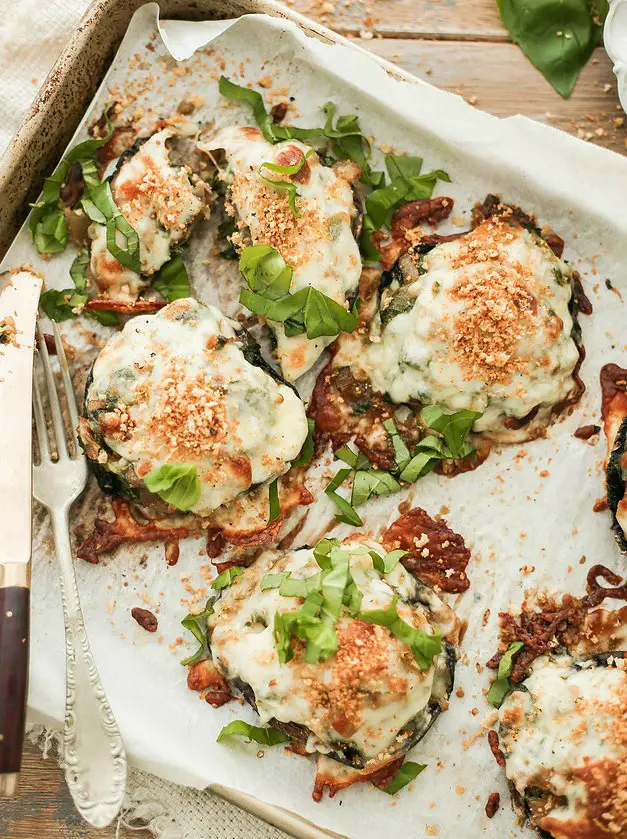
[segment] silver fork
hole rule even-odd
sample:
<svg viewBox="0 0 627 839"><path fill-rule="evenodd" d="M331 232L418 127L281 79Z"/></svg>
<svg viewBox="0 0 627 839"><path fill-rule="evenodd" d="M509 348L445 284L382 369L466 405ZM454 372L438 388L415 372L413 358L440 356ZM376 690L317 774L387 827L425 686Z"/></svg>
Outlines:
<svg viewBox="0 0 627 839"><path fill-rule="evenodd" d="M39 463L34 465L34 496L50 513L59 565L66 640L66 702L64 736L65 777L76 806L83 818L95 827L104 827L111 823L120 810L125 791L127 766L125 751L119 730L103 688L87 638L74 569L69 534L69 510L84 488L87 480L87 463L77 439L78 411L68 365L58 328L53 322L54 339L70 418L72 447L69 446L59 398L49 356L41 326L37 323L37 339L52 420L53 437L58 457L56 461L52 458L41 388L35 368L33 391L33 409L40 456Z"/></svg>

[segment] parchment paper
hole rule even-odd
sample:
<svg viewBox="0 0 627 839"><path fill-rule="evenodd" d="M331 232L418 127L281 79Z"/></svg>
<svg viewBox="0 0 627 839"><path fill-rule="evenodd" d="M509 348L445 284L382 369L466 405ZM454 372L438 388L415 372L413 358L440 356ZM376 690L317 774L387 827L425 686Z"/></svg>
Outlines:
<svg viewBox="0 0 627 839"><path fill-rule="evenodd" d="M412 786L393 798L361 784L317 805L311 799L314 764L275 747L259 758L257 744L215 744L221 726L236 717L254 719L248 708L237 704L214 710L187 689L180 660L193 647L178 621L187 613L188 588L208 587L209 562L200 539L183 543L179 565L166 568L162 545L123 548L99 564L75 563L92 648L131 759L139 766L177 782L200 787L220 782L301 814L320 825L351 837L483 836L499 838L532 834L516 825L504 779L486 744L485 731L492 713L483 696L490 680L482 665L496 647L498 611L520 602L525 589L534 586L582 594L588 566L599 561L621 572L626 566L610 533L609 513L592 513L593 501L602 495L603 438L594 444L573 438L575 428L599 419L598 371L604 362L627 363L623 296L627 292L627 159L521 117L499 120L469 106L458 98L383 67L359 48L326 44L306 36L289 22L258 16L217 23L161 22L159 33L155 3L139 10L86 120L99 116L107 100L117 97L148 126L190 95L203 96L204 104L192 117L200 122L250 120L250 113L219 100L216 81L221 72L240 84L271 78L271 88L288 88L303 126L320 122L320 106L332 98L341 113L358 112L363 129L378 143L425 157L425 168L446 168L454 182L440 189L457 200L453 215L468 215L471 205L491 190L535 213L568 241L565 256L579 268L595 314L581 318L587 355L581 372L588 390L573 414L553 426L546 439L494 452L480 469L451 480L433 475L419 481L410 491L364 506L365 529L377 532L396 517L399 502L409 497L432 514L448 507L445 518L474 551L469 567L470 591L455 600L459 616L469 621L456 674L456 687L464 689L410 757L429 766ZM45 515L38 510L35 521L30 714L62 723L64 701L63 628L55 562ZM234 312L233 279L223 278L209 257L209 243L200 235L192 247L191 279L198 296ZM27 263L44 272L48 286L66 287L73 248L47 261L38 258L24 229L2 264L4 269ZM298 543L313 542L335 513L324 496L310 510ZM140 605L159 614L159 632L149 635L130 618L130 608ZM489 792L501 792L501 809L491 822L483 812ZM92 488L75 513L95 512L102 499ZM63 324L70 343L83 346L82 323ZM309 484L315 494L326 481L323 463ZM609 277L617 292L605 287Z"/></svg>

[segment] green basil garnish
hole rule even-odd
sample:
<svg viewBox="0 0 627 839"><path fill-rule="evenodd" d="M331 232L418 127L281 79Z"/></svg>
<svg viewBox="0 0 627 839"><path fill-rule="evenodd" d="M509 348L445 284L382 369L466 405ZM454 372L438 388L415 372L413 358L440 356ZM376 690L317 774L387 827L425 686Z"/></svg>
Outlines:
<svg viewBox="0 0 627 839"><path fill-rule="evenodd" d="M228 737L235 736L243 736L261 745L272 746L290 741L289 737L273 727L257 727L241 720L235 720L223 727L217 738L217 742L221 742Z"/></svg>
<svg viewBox="0 0 627 839"><path fill-rule="evenodd" d="M386 787L381 790L389 795L393 795L412 781L425 769L427 765L413 762L405 762L400 768L391 783Z"/></svg>
<svg viewBox="0 0 627 839"><path fill-rule="evenodd" d="M308 430L307 436L296 459L291 461L291 465L296 467L301 466L306 466L310 464L313 457L314 449L314 444L313 433L315 425L314 420L310 418L307 418Z"/></svg>
<svg viewBox="0 0 627 839"><path fill-rule="evenodd" d="M200 645L198 649L195 653L180 662L184 666L191 664L201 659L209 656L207 641L207 621L214 611L213 607L216 599L212 597L207 600L204 610L199 613L189 613L181 622L182 626L189 630L194 636Z"/></svg>
<svg viewBox="0 0 627 839"><path fill-rule="evenodd" d="M390 473L383 470L373 469L368 470L357 470L354 475L351 496L351 503L353 507L359 506L374 496L382 496L400 491L400 483Z"/></svg>
<svg viewBox="0 0 627 839"><path fill-rule="evenodd" d="M278 478L275 478L269 485L269 513L268 524L270 524L277 519L278 519L281 513L279 496L278 485Z"/></svg>
<svg viewBox="0 0 627 839"><path fill-rule="evenodd" d="M340 469L326 488L325 493L339 509L340 513L336 515L337 521L359 527L363 525L363 521L348 501L338 494L336 491L353 470L350 469Z"/></svg>
<svg viewBox="0 0 627 839"><path fill-rule="evenodd" d="M199 501L201 493L201 484L195 465L165 464L154 469L144 477L144 482L148 490L156 494L167 503L182 511L188 511Z"/></svg>
<svg viewBox="0 0 627 839"><path fill-rule="evenodd" d="M408 554L408 551L397 549L387 553L384 557L379 556L373 549L368 552L372 559L374 568L381 574L384 575L391 573L402 557Z"/></svg>
<svg viewBox="0 0 627 839"><path fill-rule="evenodd" d="M177 252L169 261L164 264L154 276L151 284L154 289L159 292L164 299L170 302L180 299L189 297L191 293L189 280L187 270L181 254Z"/></svg>
<svg viewBox="0 0 627 839"><path fill-rule="evenodd" d="M463 410L447 415L438 405L429 405L421 410L421 418L427 427L441 434L451 455L454 459L466 457L470 454L470 447L466 442L466 438L470 432L475 421L481 417L482 413L469 410Z"/></svg>
<svg viewBox="0 0 627 839"><path fill-rule="evenodd" d="M58 322L76 318L78 313L73 311L74 308L82 309L88 299L87 293L78 292L73 289L64 289L62 290L50 289L41 294L40 300L40 305L45 314L52 320Z"/></svg>
<svg viewBox="0 0 627 839"><path fill-rule="evenodd" d="M80 165L84 183L87 188L93 188L100 183L97 172L98 166L96 157L98 149L110 140L113 132L113 127L108 115L111 105L105 108L104 115L107 126L107 134L102 139L90 139L78 144L68 152L52 175L45 179L40 201L31 205L33 209L29 221L31 235L39 253L57 253L65 250L67 243L67 225L60 197L61 189L65 183L71 166L76 163Z"/></svg>
<svg viewBox="0 0 627 839"><path fill-rule="evenodd" d="M290 165L281 165L270 162L265 162L261 164L258 173L259 177L264 184L280 191L284 191L288 193L288 204L292 213L295 217L300 218L301 216L297 209L295 202L296 198L299 194L296 185L291 180L285 181L276 181L265 177L262 173L263 168L275 173L291 175L295 174L300 171L306 160L310 155L314 153L314 149L309 149L301 158L297 163Z"/></svg>
<svg viewBox="0 0 627 839"><path fill-rule="evenodd" d="M399 640L411 647L415 659L422 671L427 671L432 665L433 659L440 654L442 647L440 633L429 634L420 629L416 629L402 620L398 614L397 609L398 595L395 595L386 609L372 610L358 613L359 619L368 622L387 627Z"/></svg>
<svg viewBox="0 0 627 839"><path fill-rule="evenodd" d="M138 234L122 214L115 202L111 191L110 178L94 188L89 189L88 193L81 201L81 205L91 220L106 226L106 237L107 249L120 264L137 274L141 273L139 238ZM117 243L117 231L126 239L126 250Z"/></svg>
<svg viewBox="0 0 627 839"><path fill-rule="evenodd" d="M246 568L239 566L233 566L218 574L212 583L212 588L215 590L221 590L230 586L236 578L244 574Z"/></svg>
<svg viewBox="0 0 627 839"><path fill-rule="evenodd" d="M513 662L514 658L524 646L523 642L517 641L511 643L506 651L501 658L498 669L496 678L492 683L490 687L486 698L494 707L499 708L503 701L511 686L509 678L513 668Z"/></svg>
<svg viewBox="0 0 627 839"><path fill-rule="evenodd" d="M400 435L393 420L389 419L383 422L383 426L389 435L393 446L396 464L398 471L402 472L408 464L411 458L409 450L403 439Z"/></svg>

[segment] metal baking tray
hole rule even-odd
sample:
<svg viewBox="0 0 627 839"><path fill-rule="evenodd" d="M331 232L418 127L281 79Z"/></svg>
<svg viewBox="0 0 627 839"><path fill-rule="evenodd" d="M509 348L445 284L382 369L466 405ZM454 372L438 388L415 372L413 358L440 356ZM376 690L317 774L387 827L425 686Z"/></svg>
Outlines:
<svg viewBox="0 0 627 839"><path fill-rule="evenodd" d="M73 37L53 67L11 143L0 160L0 260L3 256L28 213L29 203L38 197L46 175L54 169L104 76L135 12L147 0L95 0L78 25ZM366 51L333 32L272 0L157 0L162 17L192 20L213 20L233 18L252 13L263 13L293 21L306 33L329 43L340 43L360 52ZM298 839L340 839L338 834L323 829L291 812L267 804L251 796L221 785L212 785L209 790ZM418 79L373 54L368 55L394 77L419 83Z"/></svg>

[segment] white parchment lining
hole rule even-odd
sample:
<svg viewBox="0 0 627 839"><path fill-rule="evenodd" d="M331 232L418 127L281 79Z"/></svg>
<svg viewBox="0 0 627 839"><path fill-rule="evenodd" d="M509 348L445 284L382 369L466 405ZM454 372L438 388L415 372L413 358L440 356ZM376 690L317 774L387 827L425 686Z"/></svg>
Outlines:
<svg viewBox="0 0 627 839"><path fill-rule="evenodd" d="M121 550L97 566L77 561L79 585L93 651L131 759L136 765L176 782L199 787L221 783L299 813L315 823L351 837L387 836L408 839L425 835L506 837L532 834L516 826L505 784L488 748L480 725L490 712L483 695L489 678L480 668L495 648L498 610L521 601L523 589L536 586L582 594L587 567L599 561L621 572L625 567L609 530L609 513L593 514L593 501L602 495L603 440L593 445L572 437L574 429L599 418L598 372L603 362L627 363L623 300L604 285L608 277L619 292L627 293L627 159L519 116L500 121L422 82L396 77L363 51L310 38L286 21L254 15L230 22L157 22L157 6L151 3L137 12L109 73L85 119L89 121L134 78L138 83L128 113L142 109L145 126L172 113L181 100L193 94L205 99L193 120L227 122L250 120L249 112L218 101L217 77L221 71L241 85L271 75L273 87L288 87L303 126L320 122L320 106L332 98L341 114L357 112L366 133L397 150L425 156L425 168L445 168L454 182L439 189L457 200L454 215L468 214L473 203L491 191L534 212L568 241L565 256L578 267L595 310L591 318L581 318L587 355L581 372L588 390L573 415L554 425L547 439L495 452L479 470L450 480L431 475L412 488L414 502L433 514L446 505L448 521L474 551L468 571L472 588L457 603L458 614L469 621L455 682L463 691L410 757L429 765L413 786L393 799L362 784L318 805L310 799L314 765L274 748L258 759L256 744L216 745L216 732L235 716L253 720L250 709L236 705L214 710L185 688L185 671L178 663L192 645L177 643L187 586L207 585L198 569L209 564L201 541L187 540L176 567L166 568L161 545ZM35 522L30 715L61 724L64 704L64 651L59 589L46 518L38 511ZM24 229L3 261L3 269L27 263L44 272L48 286L66 287L73 249L46 262L37 256ZM219 302L232 314L234 301L197 247L192 260L192 282L199 298ZM398 496L364 507L366 527L376 530L397 516ZM300 542L312 541L333 512L324 498L311 509ZM130 618L131 607L158 608L159 632L150 636ZM483 812L489 792L501 792L502 808L491 822ZM65 324L69 342L81 345L80 323ZM98 504L98 493L88 493L82 508Z"/></svg>

